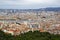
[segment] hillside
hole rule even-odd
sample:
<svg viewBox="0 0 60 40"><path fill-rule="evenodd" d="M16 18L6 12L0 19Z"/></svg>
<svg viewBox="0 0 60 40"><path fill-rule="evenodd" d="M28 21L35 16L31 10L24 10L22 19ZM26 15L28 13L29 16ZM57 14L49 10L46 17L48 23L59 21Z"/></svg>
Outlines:
<svg viewBox="0 0 60 40"><path fill-rule="evenodd" d="M47 32L41 32L37 31L31 32L31 31L17 36L13 36L9 34L5 34L4 32L0 31L0 40L60 40L60 35L56 34L58 35L51 34Z"/></svg>

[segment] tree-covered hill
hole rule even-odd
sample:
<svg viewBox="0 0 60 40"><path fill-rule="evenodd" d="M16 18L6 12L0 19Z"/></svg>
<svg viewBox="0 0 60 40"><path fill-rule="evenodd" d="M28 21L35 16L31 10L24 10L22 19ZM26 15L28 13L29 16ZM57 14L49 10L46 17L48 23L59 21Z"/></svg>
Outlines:
<svg viewBox="0 0 60 40"><path fill-rule="evenodd" d="M9 34L5 34L4 32L0 31L0 40L60 40L60 35L56 34L56 35L48 33L49 32L41 32L37 31L31 32L32 31L22 34L21 34L17 36L13 36Z"/></svg>

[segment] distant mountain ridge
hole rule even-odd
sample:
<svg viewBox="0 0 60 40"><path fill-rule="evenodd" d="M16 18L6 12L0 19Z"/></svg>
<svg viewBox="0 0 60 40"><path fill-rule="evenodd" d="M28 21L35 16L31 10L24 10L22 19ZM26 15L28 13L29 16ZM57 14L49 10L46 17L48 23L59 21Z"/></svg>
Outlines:
<svg viewBox="0 0 60 40"><path fill-rule="evenodd" d="M5 12L3 13L7 12L10 13L10 12L14 13L19 12L33 12L44 11L60 11L60 7L48 7L46 8L35 9L0 9L0 12Z"/></svg>
<svg viewBox="0 0 60 40"><path fill-rule="evenodd" d="M49 8L44 8L44 11L60 11L60 7L51 7Z"/></svg>
<svg viewBox="0 0 60 40"><path fill-rule="evenodd" d="M48 8L44 8L36 9L32 9L35 11L60 11L60 7L46 7Z"/></svg>

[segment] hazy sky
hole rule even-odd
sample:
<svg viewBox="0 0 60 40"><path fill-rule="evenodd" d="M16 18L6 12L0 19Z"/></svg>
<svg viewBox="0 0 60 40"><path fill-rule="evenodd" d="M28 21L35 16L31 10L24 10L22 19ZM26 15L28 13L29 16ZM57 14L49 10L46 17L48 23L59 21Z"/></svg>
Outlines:
<svg viewBox="0 0 60 40"><path fill-rule="evenodd" d="M35 9L37 8L48 7L60 7L60 0L0 0L0 8L16 8L25 9L29 9L34 8L32 9L36 8Z"/></svg>

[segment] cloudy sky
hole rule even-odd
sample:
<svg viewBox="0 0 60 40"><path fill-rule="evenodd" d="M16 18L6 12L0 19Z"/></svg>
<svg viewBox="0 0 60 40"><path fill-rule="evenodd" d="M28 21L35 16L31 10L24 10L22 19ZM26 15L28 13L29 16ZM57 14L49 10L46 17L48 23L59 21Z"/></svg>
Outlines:
<svg viewBox="0 0 60 40"><path fill-rule="evenodd" d="M33 9L31 8L35 9L40 8L44 7L42 8L47 7L60 7L60 0L0 0L0 8L7 8L7 9L9 8L13 8L18 9L16 8L23 9Z"/></svg>

